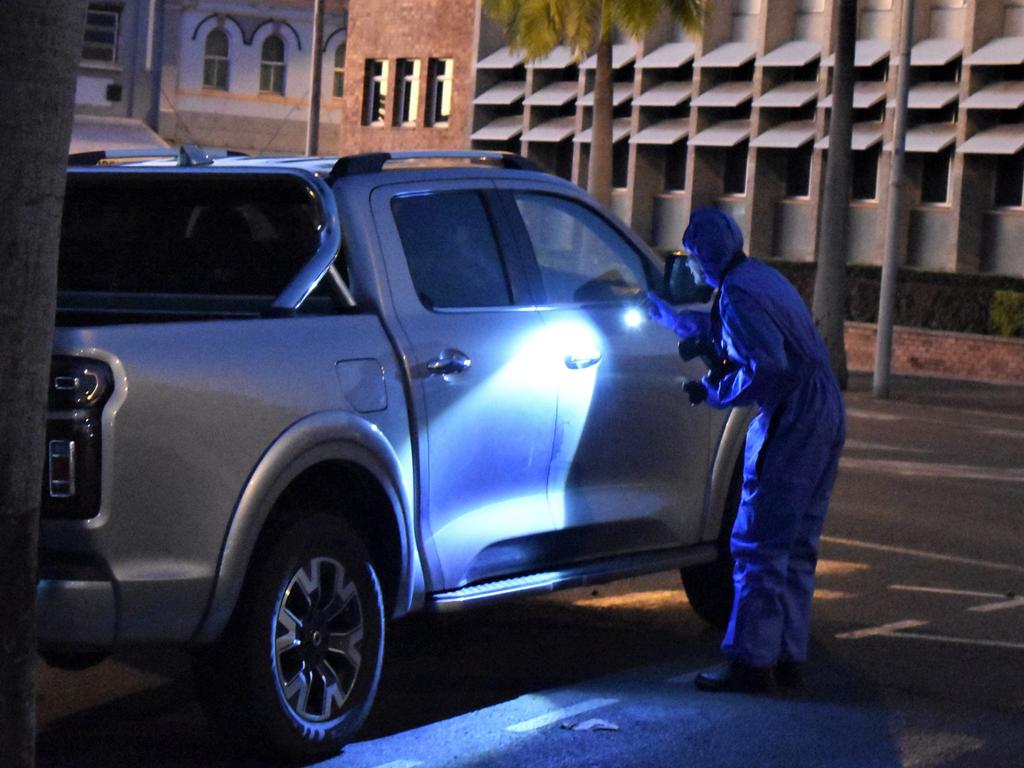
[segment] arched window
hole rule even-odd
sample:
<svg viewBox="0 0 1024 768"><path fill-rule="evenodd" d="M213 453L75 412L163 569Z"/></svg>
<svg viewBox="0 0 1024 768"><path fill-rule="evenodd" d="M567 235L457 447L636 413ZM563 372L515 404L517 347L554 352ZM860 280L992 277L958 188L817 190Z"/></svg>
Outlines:
<svg viewBox="0 0 1024 768"><path fill-rule="evenodd" d="M285 53L284 44L280 37L271 34L263 43L261 51L260 91L269 93L284 94L285 78Z"/></svg>
<svg viewBox="0 0 1024 768"><path fill-rule="evenodd" d="M203 87L226 91L228 87L229 59L229 42L226 33L219 29L215 29L206 36L204 54Z"/></svg>
<svg viewBox="0 0 1024 768"><path fill-rule="evenodd" d="M344 96L345 57L347 44L343 42L336 48L333 71L334 75L333 80L333 96L339 98Z"/></svg>

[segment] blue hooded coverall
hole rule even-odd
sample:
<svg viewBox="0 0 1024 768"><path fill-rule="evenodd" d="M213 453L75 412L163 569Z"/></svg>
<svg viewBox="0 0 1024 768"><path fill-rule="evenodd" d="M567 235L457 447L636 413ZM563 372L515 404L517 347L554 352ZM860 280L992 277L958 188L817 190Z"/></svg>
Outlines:
<svg viewBox="0 0 1024 768"><path fill-rule="evenodd" d="M718 381L709 374L704 377L708 405L719 408L756 405L757 412L747 431L741 499L731 539L734 568L735 598L722 649L729 659L757 667L806 660L812 595L819 540L845 436L844 409L839 386L830 368L828 353L798 292L776 270L743 255L743 237L735 221L717 209L707 208L694 211L682 243L703 269L707 282L718 289L712 316L688 312L680 316L675 330L680 335L703 334L735 364Z"/></svg>

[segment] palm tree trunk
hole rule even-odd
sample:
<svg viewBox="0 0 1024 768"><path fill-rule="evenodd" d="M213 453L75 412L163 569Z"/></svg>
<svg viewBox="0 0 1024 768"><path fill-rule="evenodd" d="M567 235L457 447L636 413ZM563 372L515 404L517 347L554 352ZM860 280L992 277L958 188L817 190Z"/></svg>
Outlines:
<svg viewBox="0 0 1024 768"><path fill-rule="evenodd" d="M0 33L0 161L3 182L0 186L0 357L4 383L0 390L0 585L5 601L4 619L0 623L0 753L7 768L26 768L34 764L36 675L35 608L39 500L44 453L44 423L55 298L57 256L68 147L70 139L77 62L82 46L86 2L82 0L8 0Z"/></svg>
<svg viewBox="0 0 1024 768"><path fill-rule="evenodd" d="M848 254L848 232L851 168L852 111L857 13L857 0L838 0L838 30L833 82L833 100L824 192L822 198L822 210L817 241L817 265L813 301L813 313L816 325L823 337L829 352L831 366L844 390L848 384L848 375L844 336L847 296L846 266Z"/></svg>
<svg viewBox="0 0 1024 768"><path fill-rule="evenodd" d="M592 132L588 170L588 192L605 206L610 205L612 181L612 117L613 101L611 25L609 19L608 1L603 0L601 13L600 38L598 42L595 76Z"/></svg>

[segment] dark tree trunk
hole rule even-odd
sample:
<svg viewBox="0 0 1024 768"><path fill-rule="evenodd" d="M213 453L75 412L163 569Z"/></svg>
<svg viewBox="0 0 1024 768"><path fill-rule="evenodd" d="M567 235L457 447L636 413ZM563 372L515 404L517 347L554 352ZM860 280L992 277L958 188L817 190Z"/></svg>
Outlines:
<svg viewBox="0 0 1024 768"><path fill-rule="evenodd" d="M0 355L4 383L0 388L0 587L5 603L0 629L0 755L5 768L22 768L34 765L36 673L35 600L39 503L44 451L44 419L54 313L58 240L72 118L76 68L83 40L85 0L7 0L0 37L0 173Z"/></svg>
<svg viewBox="0 0 1024 768"><path fill-rule="evenodd" d="M602 5L601 34L597 49L597 61L595 75L592 132L588 167L587 188L589 193L605 206L610 206L612 182L612 121L613 99L612 64L612 46L610 28L607 18L607 0Z"/></svg>
<svg viewBox="0 0 1024 768"><path fill-rule="evenodd" d="M848 376L844 336L847 296L846 266L848 253L848 231L851 172L852 111L857 13L857 0L837 0L838 27L832 92L833 100L821 218L817 241L817 266L813 300L813 313L816 325L821 333L828 349L832 368L844 390L847 386Z"/></svg>

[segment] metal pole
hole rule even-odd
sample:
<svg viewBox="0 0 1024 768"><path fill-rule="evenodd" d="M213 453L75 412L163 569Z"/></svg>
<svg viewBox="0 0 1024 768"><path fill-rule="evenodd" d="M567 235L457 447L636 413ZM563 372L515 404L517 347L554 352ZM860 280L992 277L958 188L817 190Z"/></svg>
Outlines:
<svg viewBox="0 0 1024 768"><path fill-rule="evenodd" d="M319 151L319 136L322 69L324 14L324 0L314 0L313 31L310 72L310 86L309 91L310 97L306 139L306 155L316 155Z"/></svg>
<svg viewBox="0 0 1024 768"><path fill-rule="evenodd" d="M889 199L885 245L881 276L873 389L874 397L888 398L891 361L894 305L896 277L900 261L898 249L900 238L904 180L906 131L910 77L910 53L913 42L914 14L914 0L904 0L903 11L903 34L898 66L897 92L894 134L894 149L889 186Z"/></svg>
<svg viewBox="0 0 1024 768"><path fill-rule="evenodd" d="M146 122L152 130L158 132L159 128L159 111L162 87L163 33L164 11L164 0L150 0L147 36L146 69L150 77L150 91Z"/></svg>

